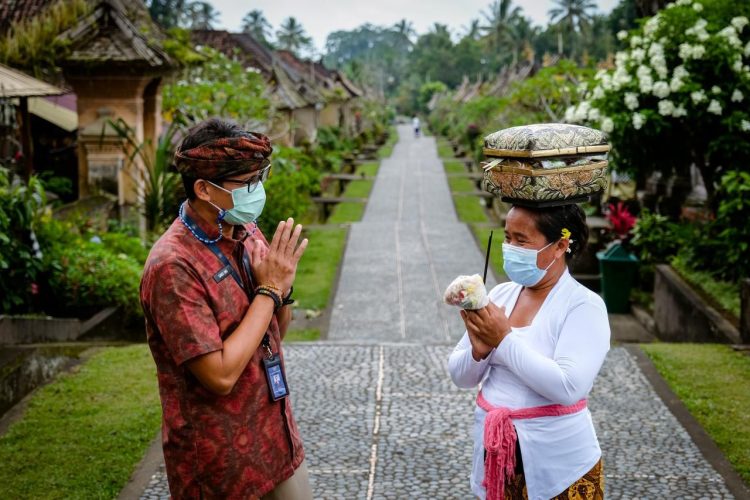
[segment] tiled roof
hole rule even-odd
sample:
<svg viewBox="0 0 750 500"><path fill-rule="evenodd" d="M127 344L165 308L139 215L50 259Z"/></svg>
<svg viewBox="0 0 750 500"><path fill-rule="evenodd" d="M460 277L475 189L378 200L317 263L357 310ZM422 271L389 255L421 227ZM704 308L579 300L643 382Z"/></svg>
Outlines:
<svg viewBox="0 0 750 500"><path fill-rule="evenodd" d="M93 12L80 20L75 26L60 34L58 38L70 44L70 52L62 62L63 66L82 65L102 65L141 69L145 67L154 70L169 70L174 64L154 39L147 39L130 21L120 2L115 0L106 0L99 3Z"/></svg>
<svg viewBox="0 0 750 500"><path fill-rule="evenodd" d="M32 77L12 68L0 64L0 98L15 97L27 97L38 96L59 95L65 93L64 90Z"/></svg>
<svg viewBox="0 0 750 500"><path fill-rule="evenodd" d="M0 0L0 33L5 32L12 24L25 19L34 17L40 13L47 6L54 3L54 0Z"/></svg>

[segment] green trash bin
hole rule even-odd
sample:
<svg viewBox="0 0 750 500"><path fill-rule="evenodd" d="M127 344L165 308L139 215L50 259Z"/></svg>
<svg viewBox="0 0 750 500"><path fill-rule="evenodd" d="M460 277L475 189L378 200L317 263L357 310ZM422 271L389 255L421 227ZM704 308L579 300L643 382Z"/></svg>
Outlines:
<svg viewBox="0 0 750 500"><path fill-rule="evenodd" d="M597 252L596 256L599 261L602 294L609 313L630 313L629 302L630 292L634 282L639 262L636 256L632 254L618 243L603 251Z"/></svg>

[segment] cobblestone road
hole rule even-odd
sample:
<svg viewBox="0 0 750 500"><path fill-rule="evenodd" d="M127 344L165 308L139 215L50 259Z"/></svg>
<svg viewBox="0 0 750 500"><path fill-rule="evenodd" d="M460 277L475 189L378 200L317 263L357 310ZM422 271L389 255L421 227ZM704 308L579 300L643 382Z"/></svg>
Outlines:
<svg viewBox="0 0 750 500"><path fill-rule="evenodd" d="M471 456L470 425L475 392L457 389L447 376L447 359L452 346L297 344L286 348L293 405L304 441L315 499L414 498L470 498L468 479ZM657 396L624 347L615 347L610 352L592 393L589 404L604 454L607 498L693 499L712 498L732 498L719 475L706 463L686 432ZM159 474L142 498L167 498L166 483Z"/></svg>
<svg viewBox="0 0 750 500"><path fill-rule="evenodd" d="M446 182L431 139L413 140L404 126L393 157L384 161L362 224L353 225L334 308L329 342L290 345L285 348L293 405L304 440L315 499L471 498L468 479L472 448L470 427L475 391L458 390L447 376L447 358L462 330L456 311L440 304L441 289L457 274L480 272L484 260L466 226L456 221ZM691 499L732 498L721 478L703 458L685 430L663 404L624 347L611 349L589 402L603 451L608 498ZM156 474L142 498L168 498L168 487L162 470Z"/></svg>

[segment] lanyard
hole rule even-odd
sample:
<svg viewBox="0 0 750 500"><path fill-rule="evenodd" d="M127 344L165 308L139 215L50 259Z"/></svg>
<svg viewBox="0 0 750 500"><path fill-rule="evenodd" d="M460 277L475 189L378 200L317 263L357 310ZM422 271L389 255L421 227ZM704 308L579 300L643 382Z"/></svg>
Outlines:
<svg viewBox="0 0 750 500"><path fill-rule="evenodd" d="M252 300L252 291L246 288L241 278L224 253L220 250L215 242L211 242L208 236L195 222L188 214L182 212L181 216L183 221L198 239L208 247L225 267L239 286L243 289L250 300ZM246 251L243 251L242 262L243 267L248 279L252 279L249 259ZM269 334L266 333L261 343L270 357L272 353Z"/></svg>
<svg viewBox="0 0 750 500"><path fill-rule="evenodd" d="M248 292L241 278L224 253L219 249L218 245L214 242L209 243L210 239L206 233L202 230L188 214L182 214L184 222L198 239L206 245L214 254L229 272L237 284L244 290ZM243 252L243 266L248 277L251 277L249 261L246 252Z"/></svg>

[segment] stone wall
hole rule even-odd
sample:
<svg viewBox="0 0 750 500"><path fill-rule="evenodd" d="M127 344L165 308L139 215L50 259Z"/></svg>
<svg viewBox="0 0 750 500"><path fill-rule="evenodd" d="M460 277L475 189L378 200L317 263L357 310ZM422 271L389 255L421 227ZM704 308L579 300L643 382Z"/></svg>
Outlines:
<svg viewBox="0 0 750 500"><path fill-rule="evenodd" d="M666 341L740 343L739 333L735 327L715 309L707 303L668 265L657 265L655 272L654 297L654 318L659 338Z"/></svg>

